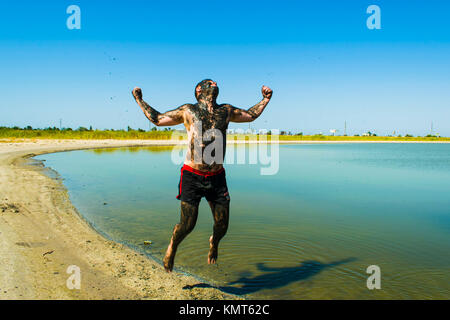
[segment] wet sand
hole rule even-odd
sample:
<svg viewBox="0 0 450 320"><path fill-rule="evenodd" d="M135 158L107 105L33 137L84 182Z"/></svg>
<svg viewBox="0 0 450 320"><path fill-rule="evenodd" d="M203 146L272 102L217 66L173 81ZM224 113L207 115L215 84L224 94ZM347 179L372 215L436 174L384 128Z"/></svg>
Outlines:
<svg viewBox="0 0 450 320"><path fill-rule="evenodd" d="M0 299L237 299L214 288L200 288L182 289L186 286L192 286L201 282L193 277L180 273L167 274L159 263L125 246L106 239L95 231L79 214L70 201L66 190L60 181L49 177L37 166L29 165L25 158L39 154L70 150L103 147L162 145L171 143L167 141L69 140L26 140L18 143L3 141L0 146ZM70 275L66 271L70 265L77 265L81 271L81 289L68 289L66 283Z"/></svg>

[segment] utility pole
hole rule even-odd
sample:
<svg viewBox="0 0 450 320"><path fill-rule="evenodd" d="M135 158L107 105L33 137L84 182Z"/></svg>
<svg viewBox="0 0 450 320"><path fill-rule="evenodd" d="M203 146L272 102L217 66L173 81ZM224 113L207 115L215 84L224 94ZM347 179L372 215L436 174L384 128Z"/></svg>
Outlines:
<svg viewBox="0 0 450 320"><path fill-rule="evenodd" d="M59 122L59 128L61 131L62 127L62 120L60 117Z"/></svg>
<svg viewBox="0 0 450 320"><path fill-rule="evenodd" d="M346 132L347 128L346 119L344 122L344 136L347 136L347 130Z"/></svg>
<svg viewBox="0 0 450 320"><path fill-rule="evenodd" d="M431 128L430 135L433 135L433 121L431 121Z"/></svg>

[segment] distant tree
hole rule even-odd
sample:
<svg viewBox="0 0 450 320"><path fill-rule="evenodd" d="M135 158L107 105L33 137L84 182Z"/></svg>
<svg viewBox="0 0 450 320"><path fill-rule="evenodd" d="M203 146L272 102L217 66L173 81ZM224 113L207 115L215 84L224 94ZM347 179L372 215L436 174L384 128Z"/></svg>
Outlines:
<svg viewBox="0 0 450 320"><path fill-rule="evenodd" d="M151 131L157 131L159 130L155 127L152 127Z"/></svg>
<svg viewBox="0 0 450 320"><path fill-rule="evenodd" d="M30 126L28 126L24 129L27 130L32 130L34 129Z"/></svg>
<svg viewBox="0 0 450 320"><path fill-rule="evenodd" d="M300 132L295 135L303 136L303 132Z"/></svg>
<svg viewBox="0 0 450 320"><path fill-rule="evenodd" d="M414 136L410 134L406 134L405 137L412 137Z"/></svg>

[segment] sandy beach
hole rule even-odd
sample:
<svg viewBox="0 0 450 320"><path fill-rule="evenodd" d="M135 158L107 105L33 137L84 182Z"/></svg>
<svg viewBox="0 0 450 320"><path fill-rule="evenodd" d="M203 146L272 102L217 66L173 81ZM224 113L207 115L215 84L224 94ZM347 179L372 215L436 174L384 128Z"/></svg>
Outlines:
<svg viewBox="0 0 450 320"><path fill-rule="evenodd" d="M164 271L161 265L149 258L125 246L106 239L89 226L69 201L67 191L60 181L48 177L38 167L27 164L26 158L43 153L101 147L140 146L162 144L168 144L168 141L127 141L38 140L16 143L4 142L0 144L0 299L237 299L214 288L204 288L182 289L188 285L199 284L198 279L176 272L169 274ZM81 289L67 289L66 282L70 275L66 271L70 265L77 265L81 271Z"/></svg>

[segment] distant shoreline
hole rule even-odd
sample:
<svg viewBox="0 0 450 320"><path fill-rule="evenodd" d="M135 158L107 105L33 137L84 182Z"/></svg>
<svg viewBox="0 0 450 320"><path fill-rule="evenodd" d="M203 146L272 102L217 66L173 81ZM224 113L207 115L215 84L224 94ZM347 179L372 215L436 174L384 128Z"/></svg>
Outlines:
<svg viewBox="0 0 450 320"><path fill-rule="evenodd" d="M19 140L23 139L50 140L148 140L168 140L179 141L186 140L187 135L185 131L181 130L155 130L156 127L149 131L129 128L126 130L97 130L90 128L81 127L77 129L65 128L60 129L55 127L42 129L34 129L31 127L21 128L17 127L9 128L0 126L0 140ZM380 141L387 142L412 142L416 141L425 142L450 142L450 137L443 137L435 135L420 136L404 135L391 136L365 135L330 135L316 134L312 135L296 134L288 134L284 131L274 132L279 134L271 134L269 130L266 134L256 134L256 132L247 132L244 130L236 132L227 131L227 140L267 140L275 138L281 141L292 141L292 143L299 143L303 142L308 143L312 141L339 141L376 142Z"/></svg>
<svg viewBox="0 0 450 320"><path fill-rule="evenodd" d="M0 144L5 143L58 143L75 143L85 144L87 143L102 144L109 148L112 143L125 144L128 146L144 146L145 144L152 145L182 145L187 143L187 140L155 139L84 139L36 138L0 138ZM381 139L384 137L375 137L378 139L369 139L365 140L353 139L326 139L298 140L282 139L273 141L269 139L261 141L254 139L245 140L239 139L234 140L227 136L227 144L231 144L235 143L240 144L270 143L289 144L325 144L360 143L450 143L450 138L439 138L436 140L429 140L426 138L421 139L417 138L405 138L405 140L397 139Z"/></svg>

